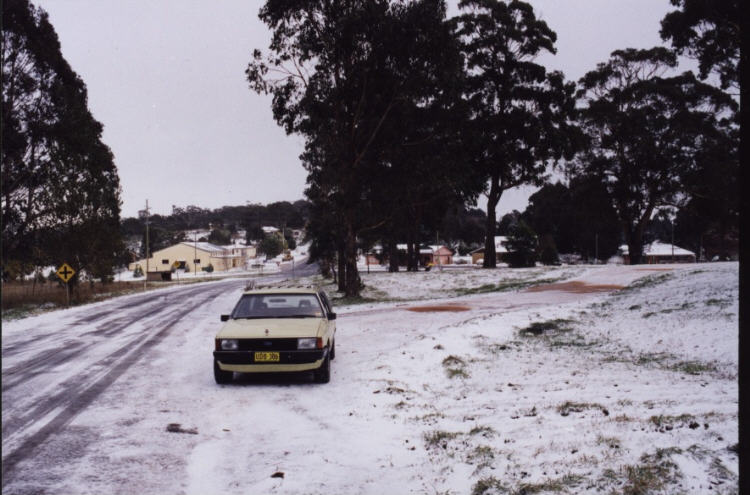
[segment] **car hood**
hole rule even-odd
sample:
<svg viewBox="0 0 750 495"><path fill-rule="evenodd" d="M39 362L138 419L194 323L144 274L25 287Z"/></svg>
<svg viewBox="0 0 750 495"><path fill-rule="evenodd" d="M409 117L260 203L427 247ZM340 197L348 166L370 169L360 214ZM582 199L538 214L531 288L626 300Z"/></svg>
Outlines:
<svg viewBox="0 0 750 495"><path fill-rule="evenodd" d="M311 337L322 336L326 320L319 318L299 318L273 319L245 319L229 320L217 334L215 338L278 338Z"/></svg>

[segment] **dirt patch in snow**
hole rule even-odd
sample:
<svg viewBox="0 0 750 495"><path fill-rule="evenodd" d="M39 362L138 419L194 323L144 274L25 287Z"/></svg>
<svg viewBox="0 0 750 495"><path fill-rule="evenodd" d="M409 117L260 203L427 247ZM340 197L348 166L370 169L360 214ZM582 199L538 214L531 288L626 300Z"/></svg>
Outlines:
<svg viewBox="0 0 750 495"><path fill-rule="evenodd" d="M580 281L572 281L568 282L565 282L541 285L527 289L527 292L560 291L574 293L586 293L607 292L621 289L625 286L613 284L590 284Z"/></svg>
<svg viewBox="0 0 750 495"><path fill-rule="evenodd" d="M440 305L436 306L422 306L406 308L408 311L419 312L454 312L467 311L472 308L467 306L451 305Z"/></svg>

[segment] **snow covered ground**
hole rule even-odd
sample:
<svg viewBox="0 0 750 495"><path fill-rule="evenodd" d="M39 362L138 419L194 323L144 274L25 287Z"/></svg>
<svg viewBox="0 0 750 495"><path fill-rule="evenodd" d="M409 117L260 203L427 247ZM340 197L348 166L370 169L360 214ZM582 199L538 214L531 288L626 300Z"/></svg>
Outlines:
<svg viewBox="0 0 750 495"><path fill-rule="evenodd" d="M563 267L520 270L460 270L364 275L366 303L338 308L337 353L329 385L314 384L308 376L240 376L233 385L216 386L211 373L211 352L220 314L229 312L239 295L236 285L169 320L162 317L153 330L169 324L169 331L93 400L6 475L2 493L171 493L175 494L452 493L737 493L737 363L738 263L716 263L699 265ZM17 362L5 350L54 332L54 313L3 325L3 374ZM8 403L3 385L3 455L19 443L6 437L7 418L17 415L20 404ZM70 325L71 341L85 343L86 335L103 324ZM82 363L62 361L56 374L79 368ZM54 410L33 429L43 429L57 414ZM31 383L27 391L30 399L42 385ZM139 308L121 309L120 320ZM534 281L558 284L531 287ZM58 326L76 318L58 318Z"/></svg>

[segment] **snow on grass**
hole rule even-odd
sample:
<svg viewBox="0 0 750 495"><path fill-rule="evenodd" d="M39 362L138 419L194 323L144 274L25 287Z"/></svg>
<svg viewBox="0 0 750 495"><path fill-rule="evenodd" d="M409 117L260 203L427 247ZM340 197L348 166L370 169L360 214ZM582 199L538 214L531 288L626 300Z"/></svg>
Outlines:
<svg viewBox="0 0 750 495"><path fill-rule="evenodd" d="M336 293L336 285L319 277L313 278L312 283L319 285L327 291L338 311L345 313L371 308L386 307L405 302L452 298L475 294L513 291L536 285L564 280L580 275L592 268L580 266L552 267L542 267L519 269L483 269L473 266L444 268L441 272L438 268L428 271L390 273L385 271L359 272L364 286L360 298L354 301L343 298L341 294Z"/></svg>

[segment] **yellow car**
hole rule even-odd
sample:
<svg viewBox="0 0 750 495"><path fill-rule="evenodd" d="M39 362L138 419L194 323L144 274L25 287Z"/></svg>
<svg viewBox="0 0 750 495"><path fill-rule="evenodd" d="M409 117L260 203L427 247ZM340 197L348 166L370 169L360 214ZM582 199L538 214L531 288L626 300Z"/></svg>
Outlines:
<svg viewBox="0 0 750 495"><path fill-rule="evenodd" d="M214 363L214 375L216 383L223 384L231 382L234 372L247 373L264 373L313 371L316 382L327 384L330 380L330 362L335 356L335 315L325 291L311 287L265 288L246 290L230 315L221 315L221 321L226 322L215 338Z"/></svg>

